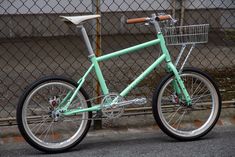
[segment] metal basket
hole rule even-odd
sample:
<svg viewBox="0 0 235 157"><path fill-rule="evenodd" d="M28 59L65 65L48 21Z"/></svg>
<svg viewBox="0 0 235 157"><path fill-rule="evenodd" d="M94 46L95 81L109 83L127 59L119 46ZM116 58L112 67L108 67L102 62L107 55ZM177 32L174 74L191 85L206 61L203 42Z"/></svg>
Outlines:
<svg viewBox="0 0 235 157"><path fill-rule="evenodd" d="M208 40L208 36L209 24L202 24L198 25L194 25L182 26L168 27L164 27L162 28L162 32L163 34L167 45L176 45L189 44L202 43L206 43Z"/></svg>

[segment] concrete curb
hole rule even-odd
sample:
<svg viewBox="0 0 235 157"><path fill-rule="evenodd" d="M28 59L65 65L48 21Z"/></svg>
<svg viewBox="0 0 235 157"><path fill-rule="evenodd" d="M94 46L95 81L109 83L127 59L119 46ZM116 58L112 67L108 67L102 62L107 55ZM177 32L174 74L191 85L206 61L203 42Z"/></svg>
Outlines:
<svg viewBox="0 0 235 157"><path fill-rule="evenodd" d="M119 135L129 133L134 133L149 132L160 131L160 128L155 124L147 124L145 125L137 125L122 127L124 126L116 127L118 126L110 127L110 126L103 129L99 130L90 129L90 130L87 135L89 137L101 136L112 135ZM0 127L0 143L1 145L5 144L14 143L18 143L25 142L24 138L21 136L17 127L18 126L8 126L4 127ZM218 127L235 126L235 116L227 118L220 118L215 126ZM194 125L198 125L196 121Z"/></svg>

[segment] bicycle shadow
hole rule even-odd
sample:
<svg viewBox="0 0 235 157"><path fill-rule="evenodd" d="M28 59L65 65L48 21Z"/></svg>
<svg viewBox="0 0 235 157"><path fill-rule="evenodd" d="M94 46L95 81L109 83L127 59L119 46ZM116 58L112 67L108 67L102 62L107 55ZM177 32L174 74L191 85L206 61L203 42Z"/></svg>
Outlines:
<svg viewBox="0 0 235 157"><path fill-rule="evenodd" d="M109 150L116 149L125 150L131 147L138 147L139 145L143 145L153 146L157 149L161 150L162 146L162 145L166 145L166 147L168 147L174 145L184 145L186 142L188 146L192 145L196 142L198 143L202 142L206 140L211 140L215 138L221 138L223 137L218 137L216 133L212 132L211 133L204 137L200 139L192 141L178 141L169 137L162 133L154 135L155 134L149 134L144 137L144 135L142 135L138 137L138 135L130 136L126 139L115 137L105 137L103 136L97 137L93 139L90 138L86 139L78 145L68 151L61 153L55 154L45 153L38 151L32 151L32 148L30 148L30 151L26 151L26 155L25 153L24 156L43 156L47 155L54 156L77 156L79 153L82 157L83 155L81 154L86 154L83 156L97 156L97 154L99 154L98 156L103 156L113 152Z"/></svg>

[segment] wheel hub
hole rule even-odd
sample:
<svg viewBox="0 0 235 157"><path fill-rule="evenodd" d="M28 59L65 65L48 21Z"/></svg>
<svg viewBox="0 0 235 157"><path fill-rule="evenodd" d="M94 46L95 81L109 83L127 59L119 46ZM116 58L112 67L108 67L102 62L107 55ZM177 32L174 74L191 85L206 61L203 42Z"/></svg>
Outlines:
<svg viewBox="0 0 235 157"><path fill-rule="evenodd" d="M53 96L53 97L49 99L50 108L49 106L50 110L51 118L55 119L54 120L54 121L58 121L58 120L61 115L60 111L55 108L59 105L60 101L60 98L56 97L58 96Z"/></svg>
<svg viewBox="0 0 235 157"><path fill-rule="evenodd" d="M60 110L53 110L51 113L51 118L53 118L55 122L58 121L58 120L61 115L62 114L58 111Z"/></svg>

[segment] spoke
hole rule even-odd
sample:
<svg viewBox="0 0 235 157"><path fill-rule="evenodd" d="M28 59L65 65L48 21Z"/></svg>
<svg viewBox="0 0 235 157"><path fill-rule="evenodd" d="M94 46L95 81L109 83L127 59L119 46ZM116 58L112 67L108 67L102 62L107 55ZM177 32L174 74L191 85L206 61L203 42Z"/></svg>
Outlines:
<svg viewBox="0 0 235 157"><path fill-rule="evenodd" d="M177 119L176 120L172 125L173 126L177 123L182 115L179 115L181 116Z"/></svg>
<svg viewBox="0 0 235 157"><path fill-rule="evenodd" d="M54 91L54 84L52 84L50 89L49 92L50 90L50 95L53 95L54 97L53 89Z"/></svg>
<svg viewBox="0 0 235 157"><path fill-rule="evenodd" d="M112 117L114 115L114 111L112 109L111 114Z"/></svg>
<svg viewBox="0 0 235 157"><path fill-rule="evenodd" d="M169 100L169 103L172 103L172 99L171 96L167 96L166 98L162 98L162 101L164 101L168 102Z"/></svg>
<svg viewBox="0 0 235 157"><path fill-rule="evenodd" d="M206 94L204 95L202 97L202 95L198 97L195 96L195 97L190 100L193 100L205 97L212 95L210 94Z"/></svg>
<svg viewBox="0 0 235 157"><path fill-rule="evenodd" d="M188 77L181 77L182 80L184 84L186 89L188 88L186 88L187 86L187 82L188 82L186 78Z"/></svg>
<svg viewBox="0 0 235 157"><path fill-rule="evenodd" d="M54 129L54 125L52 125L51 130L51 134L53 135L51 135L53 142L55 140Z"/></svg>
<svg viewBox="0 0 235 157"><path fill-rule="evenodd" d="M67 116L63 119L63 114L57 118L59 119L55 121L49 113L50 109L49 99L55 98L55 97L59 99L64 97L68 91L74 88L71 84L61 84L56 81L54 82L46 82L35 89L35 92L29 96L30 100L28 102L27 107L25 111L24 117L26 117L25 121L27 125L28 129L26 130L28 134L32 137L36 137L35 141L44 144L54 145L55 143L59 144L61 142L70 143L70 140L65 140L75 136L80 136L81 128L85 127L86 123L83 126L83 122L87 122L89 119L86 114L82 113L75 116ZM78 94L72 102L71 107L76 108L82 106L87 106L86 102L83 96ZM64 137L60 135L61 132L65 133Z"/></svg>
<svg viewBox="0 0 235 157"><path fill-rule="evenodd" d="M192 83L191 90L192 95L193 94L194 84L193 77L191 77ZM196 81L195 80L195 82L196 82Z"/></svg>
<svg viewBox="0 0 235 157"><path fill-rule="evenodd" d="M197 104L193 106L193 110L195 111L202 110L211 109L211 104L204 105L200 104Z"/></svg>
<svg viewBox="0 0 235 157"><path fill-rule="evenodd" d="M200 96L194 103L194 104L197 103L202 96ZM210 91L208 90L206 91L202 94L203 96L205 92Z"/></svg>
<svg viewBox="0 0 235 157"><path fill-rule="evenodd" d="M45 98L45 96L41 95L43 94L38 93L39 96L43 98L42 99L46 102L48 102L48 100L49 99Z"/></svg>
<svg viewBox="0 0 235 157"><path fill-rule="evenodd" d="M53 119L49 126L44 137L44 142L46 138L50 130L50 129L54 122L54 121Z"/></svg>
<svg viewBox="0 0 235 157"><path fill-rule="evenodd" d="M170 116L169 116L166 118L170 117L172 118L167 122L170 123L172 119L176 114L179 110L179 109L183 108L180 106L176 111L171 114L170 115ZM172 115L173 113L173 116L171 116Z"/></svg>
<svg viewBox="0 0 235 157"><path fill-rule="evenodd" d="M192 94L192 91L191 90L193 90L190 88L190 85L191 85L190 78L187 77L186 82L187 82L187 87L186 88L190 96ZM191 90L190 90L191 89Z"/></svg>
<svg viewBox="0 0 235 157"><path fill-rule="evenodd" d="M47 120L50 116L49 115L45 117L47 119L44 119L39 122L35 122L29 125L37 124L32 128L31 127L31 131L32 131L39 125Z"/></svg>
<svg viewBox="0 0 235 157"><path fill-rule="evenodd" d="M43 134L47 132L47 131L53 121L52 119L52 122L51 121L48 127L46 127L46 128L41 134L38 138L40 138Z"/></svg>
<svg viewBox="0 0 235 157"><path fill-rule="evenodd" d="M179 119L180 119L179 124L178 122L177 129L178 129L184 116L186 112L186 111L185 109L182 115L181 115Z"/></svg>
<svg viewBox="0 0 235 157"><path fill-rule="evenodd" d="M35 133L35 136L43 125L45 121L46 122L49 117L45 119L38 128Z"/></svg>
<svg viewBox="0 0 235 157"><path fill-rule="evenodd" d="M77 104L78 106L77 107L81 106L83 104L79 102L81 102L79 97L78 97L76 98L75 98L71 104L72 107L74 105L75 108Z"/></svg>
<svg viewBox="0 0 235 157"><path fill-rule="evenodd" d="M195 90L192 95L193 96L197 90L198 90L201 85L202 82L201 81Z"/></svg>
<svg viewBox="0 0 235 157"><path fill-rule="evenodd" d="M203 89L207 86L204 85L198 92L193 94L191 97L193 97L193 95L198 95L202 90L203 92ZM207 88L207 90L208 90L208 89Z"/></svg>
<svg viewBox="0 0 235 157"><path fill-rule="evenodd" d="M172 79L168 79L163 86L157 98L157 110L160 119L166 130L172 133L181 137L185 137L187 136L191 138L200 135L213 124L207 122L215 121L214 117L218 114L212 109L214 108L213 104L215 100L217 95L214 95L215 91L212 84L210 84L210 80L208 80L202 76L192 71L192 74L191 71L181 74L181 78L188 93L191 96L192 106L187 107L184 100L180 100L180 104L178 103L167 103L171 101L174 102L174 98L169 94L171 90L171 84L173 88ZM200 127L194 123L203 123ZM172 90L174 92L174 87ZM170 94L176 94L172 93Z"/></svg>
<svg viewBox="0 0 235 157"><path fill-rule="evenodd" d="M33 101L45 111L49 110L47 109L39 103L32 98L31 100Z"/></svg>
<svg viewBox="0 0 235 157"><path fill-rule="evenodd" d="M61 93L61 88L59 92L60 93L62 94L57 95L61 98L63 95L64 95L68 93L65 88L62 93Z"/></svg>
<svg viewBox="0 0 235 157"><path fill-rule="evenodd" d="M166 90L171 96L173 92L170 90L166 88ZM171 89L172 89L172 88L171 87Z"/></svg>

